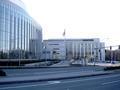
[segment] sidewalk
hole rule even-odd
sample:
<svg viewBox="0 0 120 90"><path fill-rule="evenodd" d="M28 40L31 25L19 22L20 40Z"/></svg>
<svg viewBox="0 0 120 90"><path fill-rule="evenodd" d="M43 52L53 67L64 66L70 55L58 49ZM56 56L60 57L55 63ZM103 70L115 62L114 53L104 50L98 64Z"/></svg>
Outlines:
<svg viewBox="0 0 120 90"><path fill-rule="evenodd" d="M32 82L43 81L56 80L67 79L76 78L85 77L96 76L101 75L105 75L113 73L114 72L108 71L110 72L106 71L108 72L104 71L98 71L94 72L93 70L93 72L89 71L85 72L77 72L71 73L71 72L54 74L47 75L43 75L39 76L41 75L36 76L38 75L28 76L21 76L17 77L19 76L15 77L0 77L0 82L1 86L3 84L8 84L23 83Z"/></svg>

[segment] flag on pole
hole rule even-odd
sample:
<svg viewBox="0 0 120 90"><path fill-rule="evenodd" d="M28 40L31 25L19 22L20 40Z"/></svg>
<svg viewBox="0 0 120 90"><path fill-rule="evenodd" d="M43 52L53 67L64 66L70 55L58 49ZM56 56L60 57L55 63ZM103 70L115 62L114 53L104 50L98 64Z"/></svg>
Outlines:
<svg viewBox="0 0 120 90"><path fill-rule="evenodd" d="M64 28L63 36L65 36L66 32Z"/></svg>

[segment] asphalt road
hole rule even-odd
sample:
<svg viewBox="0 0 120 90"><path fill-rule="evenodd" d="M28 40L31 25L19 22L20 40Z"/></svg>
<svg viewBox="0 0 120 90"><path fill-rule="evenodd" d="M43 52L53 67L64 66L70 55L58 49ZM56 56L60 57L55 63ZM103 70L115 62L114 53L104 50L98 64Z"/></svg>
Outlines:
<svg viewBox="0 0 120 90"><path fill-rule="evenodd" d="M0 90L120 90L120 73L118 74L112 74L108 75L96 76L92 77L80 78L73 79L54 81L38 82L30 83L14 84L4 85L0 85Z"/></svg>

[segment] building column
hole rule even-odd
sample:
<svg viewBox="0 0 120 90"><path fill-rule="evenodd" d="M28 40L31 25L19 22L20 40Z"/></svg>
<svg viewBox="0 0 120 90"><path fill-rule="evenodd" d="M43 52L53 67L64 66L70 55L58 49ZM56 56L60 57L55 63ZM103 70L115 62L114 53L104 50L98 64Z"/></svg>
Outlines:
<svg viewBox="0 0 120 90"><path fill-rule="evenodd" d="M83 57L85 57L85 44L83 44Z"/></svg>
<svg viewBox="0 0 120 90"><path fill-rule="evenodd" d="M79 58L81 58L81 43L79 43Z"/></svg>
<svg viewBox="0 0 120 90"><path fill-rule="evenodd" d="M75 54L76 52L75 58L79 57L78 56L78 52L77 48L78 46L76 42L75 44Z"/></svg>
<svg viewBox="0 0 120 90"><path fill-rule="evenodd" d="M90 44L90 56L92 57L93 56L92 53L93 52L92 49L92 44Z"/></svg>
<svg viewBox="0 0 120 90"><path fill-rule="evenodd" d="M74 56L75 53L74 52L74 41L72 44L72 58L74 59L75 54Z"/></svg>

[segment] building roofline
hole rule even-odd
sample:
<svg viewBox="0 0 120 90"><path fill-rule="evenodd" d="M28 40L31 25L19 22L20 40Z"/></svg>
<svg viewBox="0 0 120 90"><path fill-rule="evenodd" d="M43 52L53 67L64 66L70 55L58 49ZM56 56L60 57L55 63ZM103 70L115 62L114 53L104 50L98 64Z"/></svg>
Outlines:
<svg viewBox="0 0 120 90"><path fill-rule="evenodd" d="M26 7L25 4L21 1L23 0L7 0L10 2L17 5L21 8L25 9L26 11Z"/></svg>
<svg viewBox="0 0 120 90"><path fill-rule="evenodd" d="M78 39L73 38L70 38L66 39L46 39L43 41L61 41L65 40L69 41L73 41L73 40L78 41L81 40L79 41L85 40L89 40L87 41L92 40L99 40L99 38L76 38Z"/></svg>

